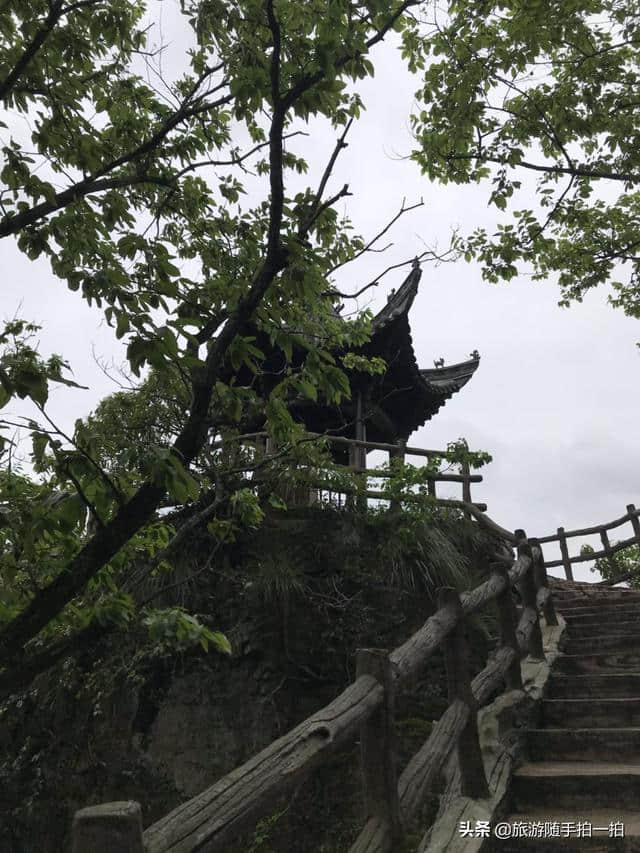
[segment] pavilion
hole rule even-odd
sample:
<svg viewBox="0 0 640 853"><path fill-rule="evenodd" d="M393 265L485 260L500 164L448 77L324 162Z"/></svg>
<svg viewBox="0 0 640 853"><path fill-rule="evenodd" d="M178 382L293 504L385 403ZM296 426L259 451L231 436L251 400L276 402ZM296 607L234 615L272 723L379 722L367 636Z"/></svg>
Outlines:
<svg viewBox="0 0 640 853"><path fill-rule="evenodd" d="M475 350L467 360L446 366L440 360L434 368L420 368L415 357L408 315L417 293L422 270L416 260L403 284L389 295L386 305L373 318L371 339L357 354L382 357L388 366L383 375L348 372L353 396L339 405L331 405L305 400L291 402L291 414L311 432L335 434L358 440L394 444L405 442L413 432L432 418L450 398L464 387L478 369L480 358ZM334 453L336 461L344 463L348 461L346 448L337 446ZM361 453L358 458L350 462L366 468L366 453Z"/></svg>

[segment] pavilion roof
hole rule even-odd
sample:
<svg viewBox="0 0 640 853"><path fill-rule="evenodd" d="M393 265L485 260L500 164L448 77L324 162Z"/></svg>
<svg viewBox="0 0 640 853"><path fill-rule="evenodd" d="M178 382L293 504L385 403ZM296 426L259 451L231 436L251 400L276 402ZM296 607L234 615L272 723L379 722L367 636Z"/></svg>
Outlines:
<svg viewBox="0 0 640 853"><path fill-rule="evenodd" d="M372 339L362 350L369 356L382 356L387 362L387 372L373 383L373 403L381 410L382 420L395 425L398 437L406 437L433 417L442 406L469 381L479 366L480 356L475 350L468 359L454 364L425 369L419 367L415 355L408 315L417 294L422 272L418 263L414 261L411 271L400 287L391 292L386 304L375 316L372 323Z"/></svg>
<svg viewBox="0 0 640 853"><path fill-rule="evenodd" d="M473 354L470 358L462 362L431 369L420 369L420 375L425 382L433 388L450 395L459 391L472 377L479 365L480 359L479 354Z"/></svg>
<svg viewBox="0 0 640 853"><path fill-rule="evenodd" d="M373 331L374 335L398 318L407 315L417 294L422 272L417 260L413 262L411 271L401 286L397 290L393 289L388 298L386 305L375 316L373 320Z"/></svg>

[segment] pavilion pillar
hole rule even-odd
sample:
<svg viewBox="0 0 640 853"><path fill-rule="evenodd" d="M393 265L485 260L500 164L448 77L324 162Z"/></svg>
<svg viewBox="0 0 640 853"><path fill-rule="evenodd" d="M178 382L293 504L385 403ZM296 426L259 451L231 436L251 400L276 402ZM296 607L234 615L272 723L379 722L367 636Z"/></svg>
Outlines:
<svg viewBox="0 0 640 853"><path fill-rule="evenodd" d="M364 400L365 392L361 387L357 389L355 402L356 404L354 432L356 441L362 442L366 442L366 423L364 415ZM349 459L349 465L358 469L366 469L367 465L367 459L366 448L355 444L350 446ZM366 509L367 503L366 495L362 495L358 500L358 505L359 509ZM362 480L363 491L366 491L367 482L366 479L366 473L362 475L357 475L358 480Z"/></svg>
<svg viewBox="0 0 640 853"><path fill-rule="evenodd" d="M366 424L363 413L363 391L359 388L356 393L356 406L354 436L356 441L366 441ZM366 468L367 464L366 459L366 448L353 445L350 447L349 460L349 465L358 468Z"/></svg>

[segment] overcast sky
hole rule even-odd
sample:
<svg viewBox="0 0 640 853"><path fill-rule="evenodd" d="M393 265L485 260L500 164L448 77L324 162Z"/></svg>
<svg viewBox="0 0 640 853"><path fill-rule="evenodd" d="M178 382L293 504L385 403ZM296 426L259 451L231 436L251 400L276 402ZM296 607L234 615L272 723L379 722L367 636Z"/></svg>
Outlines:
<svg viewBox="0 0 640 853"><path fill-rule="evenodd" d="M463 262L424 267L420 290L410 315L415 349L420 367L432 367L435 358L444 357L446 364L465 360L473 349L479 349L482 363L470 383L410 440L413 445L442 448L463 435L472 449L489 450L495 461L481 470L485 481L473 487L473 498L487 503L490 516L507 528L524 527L530 535L548 535L561 525L568 529L609 521L623 514L628 503L640 504L638 489L640 454L636 435L640 409L638 393L640 324L608 306L604 289L594 292L568 310L557 306L559 292L553 281L532 283L527 277L499 286L483 283L479 266ZM348 181L353 197L344 205L359 232L371 236L398 210L404 196L408 204L424 198L425 206L401 219L390 237L394 244L384 255L372 255L342 273L340 288L355 290L390 264L418 255L428 244L446 248L453 227L466 234L478 225L492 226L496 216L487 206L489 185L462 188L431 185L406 157L412 146L408 120L417 83L405 72L395 47L384 45L375 53L376 77L360 88L368 111L353 129L335 172L335 188ZM103 395L116 390L95 364L91 352L108 361L123 362L123 349L96 309L91 309L51 274L47 262L29 262L6 238L0 245L0 263L4 275L1 317L17 315L42 324L41 353L59 352L71 363L77 381L91 388L87 391L55 390L50 412L67 427L91 410ZM165 72L179 62L187 37L177 11L177 0L162 3L164 41L171 40L164 59ZM314 174L320 174L336 135L322 126L304 145ZM378 288L361 300L358 307L380 308L391 288L399 285L407 272L401 269L386 276ZM595 579L585 567L576 566L576 579ZM547 559L558 555L552 546L546 546ZM626 528L619 528L620 538L632 535Z"/></svg>

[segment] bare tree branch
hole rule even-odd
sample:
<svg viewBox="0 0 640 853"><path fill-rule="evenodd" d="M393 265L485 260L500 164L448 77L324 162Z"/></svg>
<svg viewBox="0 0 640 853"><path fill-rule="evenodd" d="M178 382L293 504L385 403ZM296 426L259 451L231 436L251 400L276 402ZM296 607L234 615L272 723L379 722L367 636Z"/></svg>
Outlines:
<svg viewBox="0 0 640 853"><path fill-rule="evenodd" d="M340 191L317 207L314 214L308 221L307 230L312 226L317 219L321 216L324 211L328 209L341 198L353 195L349 190L349 184L344 184Z"/></svg>
<svg viewBox="0 0 640 853"><path fill-rule="evenodd" d="M489 156L483 153L446 155L448 160L468 160L479 159L485 162L495 163L503 166L520 167L547 174L567 175L577 178L584 178L596 180L612 180L631 185L640 183L640 174L629 172L620 172L601 169L594 169L587 166L577 165L564 167L556 164L538 164L523 160L511 164L507 158Z"/></svg>
<svg viewBox="0 0 640 853"><path fill-rule="evenodd" d="M356 298L371 288L377 286L381 279L389 272L420 261L430 256L438 260L443 261L447 260L446 255L452 251L447 249L447 252L440 256L436 255L431 249L427 249L415 257L399 263L390 265L373 280L356 292L352 294L343 293L337 290L332 290L331 293L342 298Z"/></svg>
<svg viewBox="0 0 640 853"><path fill-rule="evenodd" d="M319 185L306 217L301 224L298 233L299 237L303 238L321 213L328 205L320 205L328 181L331 175L340 152L347 147L346 137L353 123L353 118L350 118L338 140L321 178ZM348 195L347 191L348 185L345 184L340 194L334 197L332 203L343 195Z"/></svg>
<svg viewBox="0 0 640 853"><path fill-rule="evenodd" d="M240 165L254 154L270 145L268 140L258 144L242 154L233 154L228 160L216 160L212 159L208 160L200 161L190 164L171 177L174 181L186 174L197 169L209 166L215 167ZM309 134L304 131L297 131L283 135L283 140L287 140L299 136L308 136Z"/></svg>
<svg viewBox="0 0 640 853"><path fill-rule="evenodd" d="M341 267L356 260L367 252L371 251L374 244L380 240L404 214L412 211L424 205L423 199L412 205L405 207L405 199L403 199L399 211L386 224L361 250L357 252L350 258L337 264L329 269L327 274L329 275Z"/></svg>

